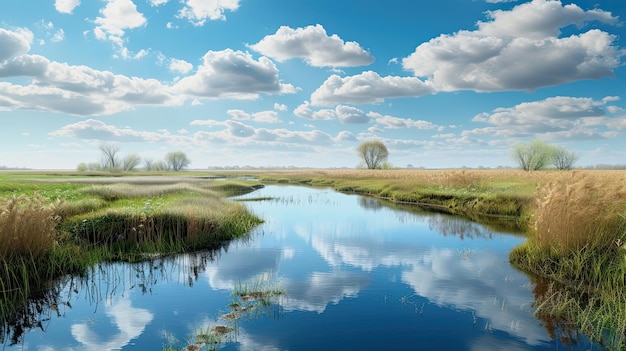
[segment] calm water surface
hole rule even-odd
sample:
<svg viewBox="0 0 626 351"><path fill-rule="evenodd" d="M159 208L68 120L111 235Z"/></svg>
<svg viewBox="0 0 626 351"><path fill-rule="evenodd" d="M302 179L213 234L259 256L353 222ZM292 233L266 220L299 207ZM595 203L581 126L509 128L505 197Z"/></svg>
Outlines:
<svg viewBox="0 0 626 351"><path fill-rule="evenodd" d="M246 202L248 207L266 220L249 239L231 243L219 251L185 255L139 264L109 264L95 267L88 278L68 278L60 288L58 301L44 312L41 327L28 331L18 345L5 345L6 350L162 350L166 345L181 349L194 342L197 333L221 324L234 329L223 337L222 350L560 350L566 347L551 339L541 322L533 317L533 285L527 276L508 264L508 252L525 239L521 236L502 233L457 217L435 214L409 212L385 206L377 200L312 188L269 186L245 197L273 196L275 200ZM266 282L285 294L235 320L225 318L231 311L232 291L236 286ZM575 349L597 348L583 339Z"/></svg>

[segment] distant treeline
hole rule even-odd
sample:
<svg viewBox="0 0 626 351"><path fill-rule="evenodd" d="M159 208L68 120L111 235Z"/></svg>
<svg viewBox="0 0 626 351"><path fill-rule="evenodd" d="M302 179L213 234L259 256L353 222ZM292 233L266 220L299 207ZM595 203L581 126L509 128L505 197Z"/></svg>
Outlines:
<svg viewBox="0 0 626 351"><path fill-rule="evenodd" d="M607 164L600 164L596 165L583 167L586 169L609 170L626 170L626 164L611 165Z"/></svg>
<svg viewBox="0 0 626 351"><path fill-rule="evenodd" d="M0 170L32 170L29 168L21 167L9 167L2 165L0 165Z"/></svg>

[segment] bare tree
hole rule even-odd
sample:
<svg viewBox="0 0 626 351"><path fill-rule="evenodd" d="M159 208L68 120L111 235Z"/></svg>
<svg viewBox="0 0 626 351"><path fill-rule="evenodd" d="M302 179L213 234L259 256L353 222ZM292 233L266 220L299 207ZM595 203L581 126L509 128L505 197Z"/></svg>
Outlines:
<svg viewBox="0 0 626 351"><path fill-rule="evenodd" d="M144 170L148 171L152 171L153 169L154 163L152 159L150 158L144 158L143 160L144 166Z"/></svg>
<svg viewBox="0 0 626 351"><path fill-rule="evenodd" d="M168 166L168 168L174 171L179 171L188 166L191 162L191 161L184 152L180 151L176 151L174 152L170 152L166 154L165 158L165 162Z"/></svg>
<svg viewBox="0 0 626 351"><path fill-rule="evenodd" d="M574 164L578 159L578 155L574 152L569 151L562 147L558 146L555 148L552 162L555 167L560 170L571 170Z"/></svg>
<svg viewBox="0 0 626 351"><path fill-rule="evenodd" d="M357 149L358 154L368 169L379 169L383 167L387 160L389 153L385 145L379 141L374 140L363 142Z"/></svg>
<svg viewBox="0 0 626 351"><path fill-rule="evenodd" d="M126 171L133 171L140 164L141 160L140 156L136 153L132 153L124 157L123 162L123 170Z"/></svg>
<svg viewBox="0 0 626 351"><path fill-rule="evenodd" d="M101 161L101 165L103 170L109 170L113 171L119 169L120 163L118 155L119 151L119 146L114 144L108 143L104 143L99 146L99 148L102 154Z"/></svg>

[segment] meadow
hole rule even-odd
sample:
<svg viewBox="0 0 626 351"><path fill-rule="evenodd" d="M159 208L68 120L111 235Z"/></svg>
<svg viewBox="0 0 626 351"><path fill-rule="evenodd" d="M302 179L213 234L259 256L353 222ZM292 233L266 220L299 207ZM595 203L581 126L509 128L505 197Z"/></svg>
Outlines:
<svg viewBox="0 0 626 351"><path fill-rule="evenodd" d="M103 260L146 260L153 256L209 248L231 238L243 235L261 220L248 213L242 204L225 200L227 196L253 191L259 183L242 181L209 181L213 177L253 177L265 183L331 187L341 192L360 194L427 209L463 216L484 224L518 228L526 233L528 240L510 253L512 265L534 277L537 315L549 328L575 332L580 330L593 339L615 349L626 348L626 193L626 172L589 170L528 172L516 170L393 170L306 170L202 172L185 172L183 176L150 176L116 177L72 172L56 174L5 173L0 175L0 249L3 314L10 312L8 301L22 298L61 274L80 274L87 267Z"/></svg>

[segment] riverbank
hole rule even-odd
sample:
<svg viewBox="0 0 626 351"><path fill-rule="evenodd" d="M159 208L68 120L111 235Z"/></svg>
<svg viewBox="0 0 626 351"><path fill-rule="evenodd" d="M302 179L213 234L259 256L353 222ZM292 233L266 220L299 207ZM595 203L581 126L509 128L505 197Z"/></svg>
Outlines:
<svg viewBox="0 0 626 351"><path fill-rule="evenodd" d="M141 261L160 256L192 251L218 248L233 239L246 234L262 220L250 213L243 204L229 200L225 197L255 191L257 185L241 181L212 181L201 178L177 176L115 177L97 177L55 176L9 172L0 174L0 292L0 314L5 322L15 315L18 320L22 305L34 294L44 292L52 280L65 275L82 275L87 268L104 261Z"/></svg>
<svg viewBox="0 0 626 351"><path fill-rule="evenodd" d="M542 281L535 293L537 314L549 328L565 333L581 331L596 341L605 344L610 349L626 349L626 240L626 171L581 171L561 172L553 171L527 172L512 170L337 170L293 171L263 171L238 173L258 178L261 182L331 187L341 192L367 195L395 202L413 204L434 210L463 216L478 222L491 225L513 225L524 231L529 239L510 253L510 260L513 265Z"/></svg>

